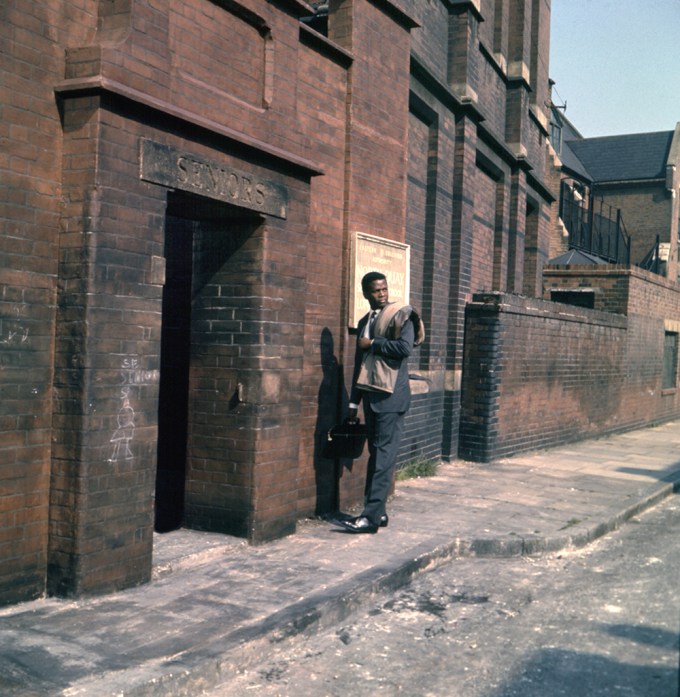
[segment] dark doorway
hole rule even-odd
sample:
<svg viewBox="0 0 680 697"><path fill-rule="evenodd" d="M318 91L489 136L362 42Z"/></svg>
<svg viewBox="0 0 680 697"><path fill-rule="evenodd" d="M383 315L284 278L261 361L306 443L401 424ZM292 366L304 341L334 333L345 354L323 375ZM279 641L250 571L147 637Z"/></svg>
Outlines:
<svg viewBox="0 0 680 697"><path fill-rule="evenodd" d="M168 212L165 228L166 282L163 290L158 426L155 526L157 531L164 532L178 528L182 524L187 440L189 368L190 358L191 299L194 221L176 217Z"/></svg>
<svg viewBox="0 0 680 697"><path fill-rule="evenodd" d="M211 499L218 497L223 508L231 510L243 505L221 494L218 483L228 476L240 476L233 463L234 439L228 440L226 435L235 431L231 420L238 417L234 397L242 367L242 352L253 339L245 331L243 323L253 319L251 307L241 296L250 297L248 281L259 266L259 257L251 247L259 245L253 234L263 223L260 215L231 205L181 192L169 192L166 211L165 238L166 273L162 311L155 517L155 527L158 532L167 532L190 523L187 497L195 503L196 493L187 482L196 480L196 470L209 478L210 484L204 481L194 482L194 488L206 492ZM229 491L239 491L230 481Z"/></svg>

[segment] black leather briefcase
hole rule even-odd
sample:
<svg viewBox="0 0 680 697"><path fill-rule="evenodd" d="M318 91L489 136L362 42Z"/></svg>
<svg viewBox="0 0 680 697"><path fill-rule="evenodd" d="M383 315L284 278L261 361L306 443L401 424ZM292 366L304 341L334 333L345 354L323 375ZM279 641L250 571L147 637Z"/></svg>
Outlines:
<svg viewBox="0 0 680 697"><path fill-rule="evenodd" d="M324 445L323 454L327 459L346 458L356 459L361 456L366 440L366 428L365 424L359 423L350 423L346 422L335 426L328 431L327 439Z"/></svg>

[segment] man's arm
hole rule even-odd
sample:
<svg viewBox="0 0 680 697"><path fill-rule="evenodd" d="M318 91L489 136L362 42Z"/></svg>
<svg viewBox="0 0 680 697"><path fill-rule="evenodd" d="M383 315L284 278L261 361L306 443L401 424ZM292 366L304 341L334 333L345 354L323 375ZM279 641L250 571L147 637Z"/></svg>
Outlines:
<svg viewBox="0 0 680 697"><path fill-rule="evenodd" d="M412 320L407 320L402 328L400 338L392 340L378 336L374 338L368 350L376 354L384 356L388 358L401 359L408 358L413 351L415 334Z"/></svg>

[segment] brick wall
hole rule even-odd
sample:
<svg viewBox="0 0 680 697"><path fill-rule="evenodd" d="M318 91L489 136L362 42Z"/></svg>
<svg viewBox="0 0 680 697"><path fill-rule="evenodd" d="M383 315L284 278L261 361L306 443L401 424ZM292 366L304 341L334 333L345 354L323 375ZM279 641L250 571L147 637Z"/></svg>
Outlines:
<svg viewBox="0 0 680 697"><path fill-rule="evenodd" d="M363 0L354 0L330 25L329 35L343 48L352 52L354 58L350 75L351 110L349 114L347 149L346 225L349 231L359 231L403 242L405 231L405 210L406 164L403 145L407 142L409 92L409 28L400 24L378 4ZM374 194L365 196L368 190Z"/></svg>
<svg viewBox="0 0 680 697"><path fill-rule="evenodd" d="M359 467L353 468L351 461L336 462L323 456L323 451L329 429L345 416L348 400L345 378L351 374L354 344L346 329L348 287L345 271L349 257L349 237L346 232L343 208L346 171L345 151L348 69L352 62L350 55L335 43L302 29L301 36L298 124L324 174L311 180L309 229L306 238L308 260L304 328L303 394L300 421L300 444L298 482L298 512L300 516L326 513L337 509L341 502L357 501L364 491Z"/></svg>
<svg viewBox="0 0 680 697"><path fill-rule="evenodd" d="M450 111L451 98L442 99L446 88L484 114L484 126L494 138L505 139L508 122L515 130L516 142L525 142L538 170L542 172L540 141L543 134L536 121L527 119L528 102L525 95L513 105L513 115L506 114L506 103L513 104L508 76L507 8L500 8L496 23L494 3L456 3L445 12L441 3L404 2L404 7L422 26L412 31L412 54L422 67L411 80L411 120L409 130L409 182L407 190L407 240L412 246L412 294L415 305L421 300L428 331L428 344L420 350L418 360L421 371L427 370L433 386L430 395L417 397L408 419L402 458L425 452L437 452L434 446L441 423L443 441L441 452L446 458L457 454L459 389L462 361L464 306L476 290L522 286L525 259L534 260L530 269L536 277L542 267L548 239L544 208L539 205L531 248L524 248L526 195L530 188L523 174L511 176L511 166L490 144L487 132L482 139L474 123ZM536 20L536 37L531 36L531 12L526 18L527 30L515 52L529 65L529 50L534 39L541 44L534 47L536 62L546 47L546 23ZM525 83L517 85L524 95L529 94ZM455 233L447 240L449 224Z"/></svg>
<svg viewBox="0 0 680 697"><path fill-rule="evenodd" d="M631 263L638 263L649 253L659 236L661 242L668 242L672 215L673 200L665 189L665 185L662 183L633 186L614 186L598 187L595 194L598 199L602 197L605 203L615 209L620 209L626 230L631 237ZM596 201L594 210L598 212L598 202Z"/></svg>
<svg viewBox="0 0 680 697"><path fill-rule="evenodd" d="M85 97L69 100L65 106L63 189L68 205L63 209L56 339L54 420L48 589L57 595L76 595L129 586L149 579L153 518L152 501L154 480L158 391L161 294L163 279L163 191L147 196L131 183L139 183L139 149L137 128L121 114L104 109L102 98Z"/></svg>
<svg viewBox="0 0 680 697"><path fill-rule="evenodd" d="M52 409L52 381L54 350L54 323L60 202L61 124L52 89L54 81L63 78L64 63L62 41L67 26L70 35L81 38L92 28L91 3L63 2L63 12L54 12L42 2L29 0L22 2L5 2L0 9L0 38L4 65L0 73L0 212L0 531L0 604L34 598L44 592L47 547Z"/></svg>
<svg viewBox="0 0 680 697"><path fill-rule="evenodd" d="M478 169L475 173L475 213L472 232L472 257L471 290L474 292L493 289L494 263L494 246L496 215L496 185L493 179Z"/></svg>
<svg viewBox="0 0 680 697"><path fill-rule="evenodd" d="M413 104L410 118L409 135L409 174L406 242L411 245L411 303L420 311L426 326L427 340L411 359L410 370L430 380L428 393L413 396L411 409L407 418L400 456L401 464L417 458L438 458L441 451L441 437L444 419L444 381L445 377L446 329L443 319L449 292L449 280L442 260L450 257L450 241L441 232L441 217L449 218L450 214L438 190L443 187L451 188L451 176L440 167L441 150L451 146L440 132L440 123L436 114L421 104Z"/></svg>
<svg viewBox="0 0 680 697"><path fill-rule="evenodd" d="M567 251L568 247L568 237L565 233L566 229L559 216L559 199L557 204L550 207L550 220L548 246L548 260L552 259ZM549 151L548 164L546 170L546 182L550 190L554 192L559 197L562 176L561 173L561 162L549 142Z"/></svg>
<svg viewBox="0 0 680 697"><path fill-rule="evenodd" d="M448 55L450 14L446 4L438 1L403 0L401 4L421 27L411 32L411 53L425 64L442 83L447 83L447 61L441 58Z"/></svg>
<svg viewBox="0 0 680 697"><path fill-rule="evenodd" d="M546 273L549 287L596 288L595 310L501 294L476 295L467 312L460 456L484 461L532 449L548 447L578 439L632 428L677 417L680 411L678 388L662 390L663 344L667 327L677 327L680 299L677 287L644 271L612 268L599 271L548 269Z"/></svg>

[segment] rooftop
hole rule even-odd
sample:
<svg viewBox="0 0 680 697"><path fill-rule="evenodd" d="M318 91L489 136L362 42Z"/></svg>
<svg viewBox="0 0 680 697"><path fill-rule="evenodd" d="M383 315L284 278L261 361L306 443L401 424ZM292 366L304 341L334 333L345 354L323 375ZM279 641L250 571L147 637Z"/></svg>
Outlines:
<svg viewBox="0 0 680 697"><path fill-rule="evenodd" d="M665 170L674 131L659 132L569 140L566 144L583 165L594 181L600 183L618 181L633 181L665 178Z"/></svg>

